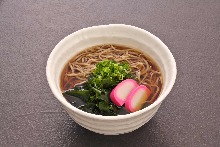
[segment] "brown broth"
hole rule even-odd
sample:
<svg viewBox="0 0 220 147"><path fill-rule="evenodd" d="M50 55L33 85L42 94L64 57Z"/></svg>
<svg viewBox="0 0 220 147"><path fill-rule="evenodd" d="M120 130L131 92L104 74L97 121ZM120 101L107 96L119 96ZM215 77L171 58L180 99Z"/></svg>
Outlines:
<svg viewBox="0 0 220 147"><path fill-rule="evenodd" d="M72 72L70 67L69 64L70 63L74 62L76 59L75 57L80 54L84 53L85 51L94 49L94 51L94 52L96 51L95 48L102 46L103 47L104 45L97 45L99 46L94 46L86 49L79 53L70 60L65 66L63 70L61 75L60 86L62 91L67 91L65 90L73 89L75 85L75 84L79 83L79 80L77 78L68 76L65 74ZM153 70L158 71L161 73L161 71L159 67L153 59L141 51L137 49L133 49L132 47L132 51L143 55L140 56L140 58L142 58L146 59ZM162 79L163 79L161 74L161 79L159 81L157 85L159 87L159 91L156 96L156 99L151 102L153 103L155 101L161 92L163 84L161 83L163 83ZM129 48L131 48L130 47L119 45L112 45L118 49L123 50ZM156 91L155 88L151 87L150 88L147 84L146 86L151 89L151 94L149 98L147 99L151 99L151 96L152 98L154 92ZM132 62L137 62L140 60L138 59L133 59ZM116 52L115 54L117 55L118 53ZM146 106L150 104L146 104ZM95 56L94 58L96 58ZM135 72L134 70L133 72ZM101 63L101 60L100 61Z"/></svg>

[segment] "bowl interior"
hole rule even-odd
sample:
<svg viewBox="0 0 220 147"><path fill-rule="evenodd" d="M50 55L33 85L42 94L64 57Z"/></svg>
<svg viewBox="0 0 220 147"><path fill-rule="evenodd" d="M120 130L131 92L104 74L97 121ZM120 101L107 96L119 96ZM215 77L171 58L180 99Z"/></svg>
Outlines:
<svg viewBox="0 0 220 147"><path fill-rule="evenodd" d="M62 96L60 88L60 79L61 73L64 67L73 56L85 49L92 46L103 44L114 44L123 45L135 48L141 50L152 58L159 66L161 70L163 77L164 83L162 91L158 99L153 103L160 103L170 91L174 83L176 75L176 66L175 61L172 55L168 49L165 44L156 37L150 33L141 29L135 27L124 25L108 25L104 26L99 26L83 29L72 34L63 39L55 48L52 52L48 60L47 69L47 73L48 81L52 90L55 95L60 95L57 97L64 99L61 101L66 101L64 97Z"/></svg>

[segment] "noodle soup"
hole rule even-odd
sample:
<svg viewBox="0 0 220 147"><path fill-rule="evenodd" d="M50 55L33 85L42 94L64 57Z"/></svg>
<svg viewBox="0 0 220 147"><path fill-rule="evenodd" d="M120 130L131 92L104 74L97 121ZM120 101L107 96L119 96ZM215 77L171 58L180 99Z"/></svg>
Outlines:
<svg viewBox="0 0 220 147"><path fill-rule="evenodd" d="M121 45L111 44L105 44L103 45L99 45L88 48L79 53L70 60L66 65L63 70L61 77L61 81L60 86L64 96L72 105L90 113L105 115L107 114L100 113L98 109L94 112L84 108L86 103L82 98L78 97L72 97L64 92L71 89L78 88L84 88L84 83L86 83L90 77L92 72L96 69L96 65L100 62L107 60L116 62L117 63L125 63L129 65L129 71L131 75L131 78L135 80L139 85L145 85L151 92L144 105L143 104L143 108L151 104L156 100L160 93L162 88L163 82L162 75L158 65L148 56L140 50ZM130 113L124 109L124 106L120 107L117 106L112 108L118 109L116 110L113 115L124 114ZM109 101L109 105L115 105L110 99ZM115 85L107 90L111 91ZM108 95L109 98L109 92Z"/></svg>

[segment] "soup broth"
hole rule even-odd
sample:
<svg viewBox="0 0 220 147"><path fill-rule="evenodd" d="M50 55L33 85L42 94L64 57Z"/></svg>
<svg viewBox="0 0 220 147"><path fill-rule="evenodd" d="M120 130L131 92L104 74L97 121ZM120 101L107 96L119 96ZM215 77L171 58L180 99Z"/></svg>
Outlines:
<svg viewBox="0 0 220 147"><path fill-rule="evenodd" d="M132 77L136 80L139 85L141 84L146 86L151 92L150 96L148 98L146 104L142 107L145 107L151 104L156 100L160 93L162 88L163 82L161 71L159 67L154 60L138 49L132 48L126 46L113 44L102 44L104 45L99 45L88 48L84 50L76 55L67 63L62 72L61 77L61 81L60 85L62 92L64 92L70 89L74 89L75 87L80 88L80 86L87 81L92 72L96 68L96 64L102 61L107 60L113 60L117 62L117 63L121 63L125 62L129 64L131 72ZM76 107L80 107L80 105L85 105L82 100L72 98L64 94L64 96L70 103ZM119 114L126 114L122 107L123 112L119 111Z"/></svg>

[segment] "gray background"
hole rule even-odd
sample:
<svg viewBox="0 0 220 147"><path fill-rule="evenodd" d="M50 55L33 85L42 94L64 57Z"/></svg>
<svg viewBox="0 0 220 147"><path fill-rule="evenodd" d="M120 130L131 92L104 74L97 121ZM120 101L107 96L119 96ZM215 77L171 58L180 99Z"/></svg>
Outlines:
<svg viewBox="0 0 220 147"><path fill-rule="evenodd" d="M200 147L204 146L213 147L220 147L220 44L220 0L193 0L189 1L167 0L140 0L136 1L122 0L103 1L87 0L19 0L0 0L0 103L0 146L150 146L167 147L173 146ZM81 127L74 122L70 118L56 99L51 92L46 80L45 71L47 58L54 47L60 40L69 34L82 28L90 26L111 23L122 23L136 26L145 29L159 37L169 48L176 59L178 71L176 82L174 87L154 118L148 123L139 129L131 133L118 136L106 136L97 134L89 131Z"/></svg>

